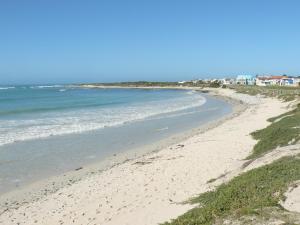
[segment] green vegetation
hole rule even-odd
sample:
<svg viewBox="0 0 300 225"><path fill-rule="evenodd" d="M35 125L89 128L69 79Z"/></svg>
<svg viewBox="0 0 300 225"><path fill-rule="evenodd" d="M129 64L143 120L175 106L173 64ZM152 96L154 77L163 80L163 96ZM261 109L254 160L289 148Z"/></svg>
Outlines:
<svg viewBox="0 0 300 225"><path fill-rule="evenodd" d="M129 82L125 82L105 83L92 83L92 85L107 86L112 86L131 87L182 87L180 86L187 87L199 87L203 88L206 87L210 87L217 88L221 86L221 84L219 81L215 81L211 82L210 81L206 82L200 80L196 82L188 81L184 83L172 82L155 82L145 81ZM84 85L86 84L81 84Z"/></svg>
<svg viewBox="0 0 300 225"><path fill-rule="evenodd" d="M194 199L191 200L191 203L198 203L200 207L195 208L169 223L165 223L165 225L210 225L214 222L228 217L233 218L239 218L244 215L254 215L265 216L263 211L269 207L275 207L283 211L277 203L284 198L283 194L293 182L300 179L300 159L298 155L297 157L286 157L276 161L271 164L249 171L231 180L229 183L220 185L215 191L207 192Z"/></svg>
<svg viewBox="0 0 300 225"><path fill-rule="evenodd" d="M288 144L293 144L297 143L300 139L300 104L298 104L297 108L291 111L270 119L268 120L273 123L263 129L256 131L251 134L258 142L254 147L252 154L247 159L254 159L259 157L277 147L280 146L280 147L290 145Z"/></svg>
<svg viewBox="0 0 300 225"><path fill-rule="evenodd" d="M291 101L296 99L300 97L300 88L298 87L277 86L268 86L264 87L258 86L234 85L230 88L234 89L239 93L243 93L251 95L259 95L257 94L263 95L269 97L277 97L285 101Z"/></svg>
<svg viewBox="0 0 300 225"><path fill-rule="evenodd" d="M215 88L219 88L221 85L222 84L218 81L214 81L214 82L209 83L209 87Z"/></svg>
<svg viewBox="0 0 300 225"><path fill-rule="evenodd" d="M92 85L109 86L114 86L131 87L147 87L158 86L162 87L175 86L179 86L178 82L157 82L141 81L138 81L134 82L123 82L105 83L92 83Z"/></svg>

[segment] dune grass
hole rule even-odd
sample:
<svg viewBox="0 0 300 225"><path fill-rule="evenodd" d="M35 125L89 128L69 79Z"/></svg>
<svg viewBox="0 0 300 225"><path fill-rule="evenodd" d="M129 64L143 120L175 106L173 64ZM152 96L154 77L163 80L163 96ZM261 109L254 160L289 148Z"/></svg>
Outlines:
<svg viewBox="0 0 300 225"><path fill-rule="evenodd" d="M258 95L258 94L269 97L277 97L285 101L291 101L296 99L300 97L300 87L277 86L269 86L263 87L259 86L233 85L231 88L235 89L238 93L242 93L252 95Z"/></svg>
<svg viewBox="0 0 300 225"><path fill-rule="evenodd" d="M164 225L210 225L217 220L228 217L233 217L238 218L244 215L262 215L262 211L267 207L279 207L278 202L285 197L283 197L284 192L287 190L289 185L293 182L300 179L300 159L298 155L297 157L286 157L276 161L271 164L249 171L233 179L226 184L220 185L215 191L207 192L194 199L191 200L191 203L198 203L200 206L189 211L171 222L164 223Z"/></svg>
<svg viewBox="0 0 300 225"><path fill-rule="evenodd" d="M289 112L283 114L279 116L269 119L270 122L273 122L270 125L263 129L256 131L251 134L258 142L254 147L251 155L246 158L249 159L254 159L259 157L277 147L280 146L280 147L290 145L288 144L293 144L297 143L300 139L300 104L298 104L297 108Z"/></svg>

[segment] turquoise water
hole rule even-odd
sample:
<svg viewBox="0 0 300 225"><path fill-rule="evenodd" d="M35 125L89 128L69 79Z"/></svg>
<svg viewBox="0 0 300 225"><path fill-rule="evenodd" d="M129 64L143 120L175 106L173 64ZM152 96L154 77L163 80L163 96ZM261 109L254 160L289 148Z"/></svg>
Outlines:
<svg viewBox="0 0 300 225"><path fill-rule="evenodd" d="M58 175L88 164L98 162L108 157L112 157L117 154L133 150L139 150L149 146L149 150L155 150L159 144L165 141L192 129L196 129L201 125L230 113L232 109L231 105L223 101L207 96L195 91L184 90L148 89L85 89L67 85L53 85L33 86L0 87L0 193L16 189L40 179L44 179L53 175Z"/></svg>
<svg viewBox="0 0 300 225"><path fill-rule="evenodd" d="M45 85L43 86L22 86L0 87L0 146L6 144L27 140L65 134L77 133L114 126L121 125L125 123L143 119L152 116L163 113L167 113L180 110L202 105L206 101L203 97L192 91L160 90L122 89L83 89L70 86L56 85Z"/></svg>

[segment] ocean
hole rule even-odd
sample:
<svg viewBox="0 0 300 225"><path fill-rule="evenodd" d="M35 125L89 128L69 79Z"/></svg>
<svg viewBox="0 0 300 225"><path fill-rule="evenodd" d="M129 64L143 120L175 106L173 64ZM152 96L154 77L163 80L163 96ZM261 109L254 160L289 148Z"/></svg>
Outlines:
<svg viewBox="0 0 300 225"><path fill-rule="evenodd" d="M137 149L142 146L153 144L171 136L197 127L207 122L221 117L231 112L231 105L223 101L209 97L196 91L188 90L156 89L121 89L117 88L99 89L88 89L70 85L21 85L19 86L0 86L0 193L17 188L28 183L50 176L66 172L80 166L94 162L130 149Z"/></svg>

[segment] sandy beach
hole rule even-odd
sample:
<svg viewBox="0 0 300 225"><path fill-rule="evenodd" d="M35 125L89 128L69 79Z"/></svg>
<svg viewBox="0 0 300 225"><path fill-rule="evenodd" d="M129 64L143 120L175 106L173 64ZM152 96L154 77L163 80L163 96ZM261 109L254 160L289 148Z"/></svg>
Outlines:
<svg viewBox="0 0 300 225"><path fill-rule="evenodd" d="M147 225L161 223L177 217L194 206L186 204L180 204L185 200L211 189L217 184L207 183L209 180L227 175L226 180L235 175L241 168L256 142L249 134L268 125L267 119L288 111L288 103L281 102L277 99L239 94L229 89L216 89L216 95L234 99L243 102L246 108L235 112L230 118L207 130L185 140L144 156L124 162L104 171L90 175L83 179L65 185L53 193L39 196L35 201L31 201L19 205L10 203L2 203L0 214L0 224L41 224L45 225L72 224ZM296 195L300 190L295 190Z"/></svg>

